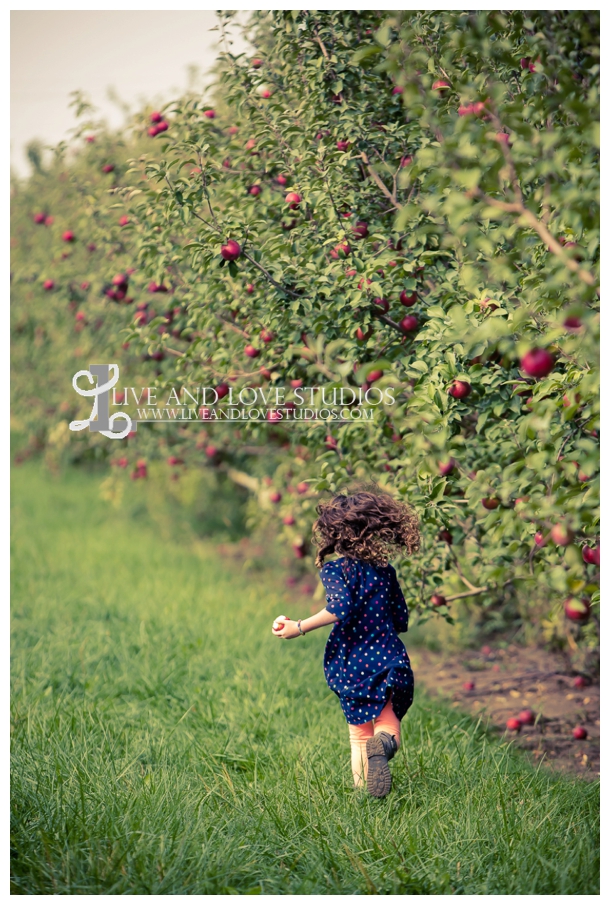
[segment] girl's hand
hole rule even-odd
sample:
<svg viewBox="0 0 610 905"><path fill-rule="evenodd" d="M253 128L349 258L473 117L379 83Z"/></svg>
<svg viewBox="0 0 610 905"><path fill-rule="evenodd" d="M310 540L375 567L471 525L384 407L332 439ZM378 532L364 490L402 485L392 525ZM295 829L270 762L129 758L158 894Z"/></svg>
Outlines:
<svg viewBox="0 0 610 905"><path fill-rule="evenodd" d="M285 639L297 638L300 634L298 629L297 622L284 617L278 617L275 624L281 626L277 629L273 628L272 633L277 637Z"/></svg>

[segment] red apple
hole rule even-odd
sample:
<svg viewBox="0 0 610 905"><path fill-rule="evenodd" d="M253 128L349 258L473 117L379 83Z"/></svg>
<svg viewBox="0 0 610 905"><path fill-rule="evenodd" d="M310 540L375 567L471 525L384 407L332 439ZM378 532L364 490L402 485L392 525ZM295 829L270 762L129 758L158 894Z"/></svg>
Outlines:
<svg viewBox="0 0 610 905"><path fill-rule="evenodd" d="M208 109L203 112L204 116L209 119L214 119L216 116L215 110L211 109Z"/></svg>
<svg viewBox="0 0 610 905"><path fill-rule="evenodd" d="M585 545L582 550L582 555L584 563L600 566L600 547L592 548L587 545Z"/></svg>
<svg viewBox="0 0 610 905"><path fill-rule="evenodd" d="M373 327L369 326L365 331L359 326L356 331L356 336L359 341L366 341L372 336L373 332Z"/></svg>
<svg viewBox="0 0 610 905"><path fill-rule="evenodd" d="M278 503L280 502L282 498L282 494L278 491L272 491L269 496L270 501L273 503Z"/></svg>
<svg viewBox="0 0 610 905"><path fill-rule="evenodd" d="M88 281L84 281L80 284L80 288L84 291L86 291L90 288L90 284Z"/></svg>
<svg viewBox="0 0 610 905"><path fill-rule="evenodd" d="M400 295L400 301L404 306L409 307L413 305L417 302L418 297L416 292L409 293L405 290L403 290Z"/></svg>
<svg viewBox="0 0 610 905"><path fill-rule="evenodd" d="M299 379L291 379L290 382L291 387L295 389L302 387L303 383L303 379L297 378Z"/></svg>
<svg viewBox="0 0 610 905"><path fill-rule="evenodd" d="M441 79L435 81L432 86L432 90L437 90L442 93L451 87L449 83L445 79Z"/></svg>
<svg viewBox="0 0 610 905"><path fill-rule="evenodd" d="M539 378L547 376L553 370L554 364L554 358L547 350L538 348L533 348L522 357L520 364L521 368L528 376Z"/></svg>
<svg viewBox="0 0 610 905"><path fill-rule="evenodd" d="M591 609L590 603L586 598L581 599L573 597L569 597L564 602L564 613L567 619L574 622L583 624L589 621Z"/></svg>
<svg viewBox="0 0 610 905"><path fill-rule="evenodd" d="M120 457L117 461L116 463L118 467L125 468L128 466L128 459L125 457Z"/></svg>
<svg viewBox="0 0 610 905"><path fill-rule="evenodd" d="M384 372L385 371L377 369L369 372L367 379L370 385L375 382L383 376Z"/></svg>
<svg viewBox="0 0 610 905"><path fill-rule="evenodd" d="M276 178L276 180L279 185L284 186L287 184L288 180L286 176L282 174L279 174Z"/></svg>
<svg viewBox="0 0 610 905"><path fill-rule="evenodd" d="M443 463L439 463L439 467L438 465L440 475L444 477L448 475L453 472L456 466L456 461L451 457L447 462Z"/></svg>
<svg viewBox="0 0 610 905"><path fill-rule="evenodd" d="M287 526L291 526L295 524L295 519L293 515L291 514L287 514L283 519L283 524Z"/></svg>
<svg viewBox="0 0 610 905"><path fill-rule="evenodd" d="M392 90L392 95L402 95L404 91L404 87L400 86L395 86Z"/></svg>
<svg viewBox="0 0 610 905"><path fill-rule="evenodd" d="M544 546L546 542L544 534L541 532L536 532L535 536L534 537L534 541L537 546L540 547Z"/></svg>
<svg viewBox="0 0 610 905"><path fill-rule="evenodd" d="M269 99L272 95L271 89L267 88L263 88L260 92L260 96L265 99Z"/></svg>
<svg viewBox="0 0 610 905"><path fill-rule="evenodd" d="M66 230L62 235L62 240L65 242L71 243L75 241L76 237L72 230Z"/></svg>
<svg viewBox="0 0 610 905"><path fill-rule="evenodd" d="M228 261L233 261L240 257L241 251L241 247L237 241L229 239L226 244L221 247L221 256Z"/></svg>
<svg viewBox="0 0 610 905"><path fill-rule="evenodd" d="M85 141L90 144L95 142L95 140L96 140L94 135L89 135L85 137Z"/></svg>
<svg viewBox="0 0 610 905"><path fill-rule="evenodd" d="M259 58L253 58L251 62L251 66L256 69L260 68L263 64L263 60Z"/></svg>
<svg viewBox="0 0 610 905"><path fill-rule="evenodd" d="M577 675L573 681L573 687L580 689L587 687L588 683L587 679L581 675Z"/></svg>
<svg viewBox="0 0 610 905"><path fill-rule="evenodd" d="M510 137L508 133L504 132L499 132L495 134L494 139L496 141L503 144L508 145L510 144Z"/></svg>
<svg viewBox="0 0 610 905"><path fill-rule="evenodd" d="M295 192L290 192L285 196L285 201L288 205L290 209L295 210L298 208L302 200L301 196Z"/></svg>
<svg viewBox="0 0 610 905"><path fill-rule="evenodd" d="M261 340L265 343L270 343L275 339L275 335L271 330L264 329L260 335Z"/></svg>
<svg viewBox="0 0 610 905"><path fill-rule="evenodd" d="M179 465L183 464L183 459L180 458L173 455L172 455L168 457L167 462L168 465L173 466Z"/></svg>
<svg viewBox="0 0 610 905"><path fill-rule="evenodd" d="M55 287L55 283L52 279L48 279L44 281L43 285L43 289L46 291L52 291Z"/></svg>
<svg viewBox="0 0 610 905"><path fill-rule="evenodd" d="M349 146L350 146L350 142L345 140L339 140L336 142L336 146L338 150L343 152L348 150Z"/></svg>
<svg viewBox="0 0 610 905"><path fill-rule="evenodd" d="M467 382L458 380L454 380L447 391L449 395L456 399L463 399L469 396L472 390L471 385Z"/></svg>
<svg viewBox="0 0 610 905"><path fill-rule="evenodd" d="M46 218L47 215L44 213L38 213L34 214L33 219L34 223L44 225Z"/></svg>
<svg viewBox="0 0 610 905"><path fill-rule="evenodd" d="M126 215L122 215L119 219L118 222L121 227L125 226L129 224L129 219Z"/></svg>
<svg viewBox="0 0 610 905"><path fill-rule="evenodd" d="M156 130L157 134L167 131L169 127L168 123L163 120L156 125Z"/></svg>
<svg viewBox="0 0 610 905"><path fill-rule="evenodd" d="M551 538L556 545L561 546L567 546L573 541L573 533L565 524L557 523L552 528L550 534Z"/></svg>
<svg viewBox="0 0 610 905"><path fill-rule="evenodd" d="M304 494L308 492L309 486L306 482L301 482L297 485L296 489L298 494Z"/></svg>
<svg viewBox="0 0 610 905"><path fill-rule="evenodd" d="M53 225L54 221L54 217L52 215L48 215L45 219L45 226L49 226Z"/></svg>
<svg viewBox="0 0 610 905"><path fill-rule="evenodd" d="M247 356L251 358L256 358L261 352L250 344L245 346L244 351Z"/></svg>
<svg viewBox="0 0 610 905"><path fill-rule="evenodd" d="M259 371L259 372L264 379L269 380L271 379L272 375L270 371L267 368L261 367ZM277 420L279 419L274 419Z"/></svg>
<svg viewBox="0 0 610 905"><path fill-rule="evenodd" d="M430 602L433 607L439 607L447 604L446 598L442 595L438 594L433 594L430 599Z"/></svg>
<svg viewBox="0 0 610 905"><path fill-rule="evenodd" d="M462 686L463 690L467 692L471 692L475 690L475 682L471 680L469 680L464 682Z"/></svg>
<svg viewBox="0 0 610 905"><path fill-rule="evenodd" d="M157 111L155 111L150 114L150 121L155 124L161 122L163 118L161 113Z"/></svg>
<svg viewBox="0 0 610 905"><path fill-rule="evenodd" d="M330 252L330 257L336 260L340 257L344 257L348 256L351 252L351 247L347 241L343 241L335 246Z"/></svg>
<svg viewBox="0 0 610 905"><path fill-rule="evenodd" d="M563 326L567 329L576 331L581 328L582 324L581 320L575 316L569 316L564 319Z"/></svg>
<svg viewBox="0 0 610 905"><path fill-rule="evenodd" d="M533 725L535 722L536 716L534 712L530 709L525 709L519 713L517 719L524 725Z"/></svg>
<svg viewBox="0 0 610 905"><path fill-rule="evenodd" d="M113 172L115 168L115 164L107 164L102 167L102 172L106 174Z"/></svg>
<svg viewBox="0 0 610 905"><path fill-rule="evenodd" d="M514 732L519 733L521 730L522 725L520 719L512 717L508 719L506 723L507 729Z"/></svg>
<svg viewBox="0 0 610 905"><path fill-rule="evenodd" d="M399 325L403 333L408 333L416 331L419 325L418 318L414 315L407 315L401 320Z"/></svg>
<svg viewBox="0 0 610 905"><path fill-rule="evenodd" d="M210 458L214 458L218 453L218 448L213 445L209 445L205 447L205 454Z"/></svg>
<svg viewBox="0 0 610 905"><path fill-rule="evenodd" d="M253 294L255 290L255 286L251 283L246 285L245 290L248 294Z"/></svg>
<svg viewBox="0 0 610 905"><path fill-rule="evenodd" d="M482 503L483 507L489 510L493 510L497 509L500 504L500 499L493 497L483 498Z"/></svg>
<svg viewBox="0 0 610 905"><path fill-rule="evenodd" d="M411 165L413 161L413 157L410 155L406 155L401 158L400 163L400 168L404 168Z"/></svg>
<svg viewBox="0 0 610 905"><path fill-rule="evenodd" d="M248 189L248 193L253 196L256 197L261 194L261 187L258 185L253 185Z"/></svg>
<svg viewBox="0 0 610 905"><path fill-rule="evenodd" d="M439 540L443 541L449 545L452 545L453 539L451 532L447 529L442 529L439 533Z"/></svg>
<svg viewBox="0 0 610 905"><path fill-rule="evenodd" d="M338 445L338 441L331 435L327 435L325 439L325 444L327 448L332 450L336 450Z"/></svg>
<svg viewBox="0 0 610 905"><path fill-rule="evenodd" d="M358 221L355 226L352 227L352 231L356 239L365 239L368 235L368 224L363 221Z"/></svg>
<svg viewBox="0 0 610 905"><path fill-rule="evenodd" d="M384 298L373 298L373 305L381 310L386 314L389 310L390 305L388 301Z"/></svg>
<svg viewBox="0 0 610 905"><path fill-rule="evenodd" d="M580 726L576 726L572 731L573 738L577 740L584 740L588 737L588 733L585 727Z"/></svg>

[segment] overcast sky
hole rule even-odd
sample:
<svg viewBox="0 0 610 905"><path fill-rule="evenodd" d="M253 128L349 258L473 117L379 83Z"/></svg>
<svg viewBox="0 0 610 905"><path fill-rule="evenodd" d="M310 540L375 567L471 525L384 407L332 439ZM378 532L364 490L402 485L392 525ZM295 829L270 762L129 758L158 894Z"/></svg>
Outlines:
<svg viewBox="0 0 610 905"><path fill-rule="evenodd" d="M204 72L213 64L216 54L217 33L209 31L217 23L214 11L11 11L11 164L21 175L30 171L23 147L34 137L52 145L67 137L67 131L77 125L73 113L68 107L71 92L80 89L87 93L99 111L113 125L119 125L123 118L120 108L107 97L108 87L114 89L121 99L137 107L142 100L154 101L169 100L186 87L188 66L194 64ZM231 49L241 53L245 46L238 37Z"/></svg>

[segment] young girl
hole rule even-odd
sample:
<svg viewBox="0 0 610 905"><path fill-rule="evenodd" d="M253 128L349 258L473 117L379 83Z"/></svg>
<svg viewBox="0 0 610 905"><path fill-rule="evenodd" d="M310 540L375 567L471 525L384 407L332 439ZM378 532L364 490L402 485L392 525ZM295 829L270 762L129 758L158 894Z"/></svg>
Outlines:
<svg viewBox="0 0 610 905"><path fill-rule="evenodd" d="M419 548L418 518L406 504L398 502L385 493L364 491L348 495L341 494L318 506L313 538L318 550L316 561L326 593L327 606L315 615L298 621L279 616L272 630L276 636L285 639L296 638L324 625L334 624L325 648L324 669L328 685L338 696L349 727L354 783L357 788L366 782L368 793L381 799L391 790L391 776L388 763L400 746L400 724L413 700L413 675L406 650L397 633L408 630L408 610L393 567L388 564L388 551L400 546L410 553ZM341 555L322 567L324 558L334 552Z"/></svg>

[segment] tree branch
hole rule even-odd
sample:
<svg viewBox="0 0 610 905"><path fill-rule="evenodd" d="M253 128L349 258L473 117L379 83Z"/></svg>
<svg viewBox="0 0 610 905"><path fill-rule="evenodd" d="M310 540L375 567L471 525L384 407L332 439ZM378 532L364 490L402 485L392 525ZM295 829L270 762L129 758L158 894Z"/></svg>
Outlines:
<svg viewBox="0 0 610 905"><path fill-rule="evenodd" d="M397 323L391 318L377 309L373 307L371 310L373 314L376 318L400 333L403 337L406 335L398 323Z"/></svg>
<svg viewBox="0 0 610 905"><path fill-rule="evenodd" d="M219 321L225 326L234 331L238 333L247 339L250 339L250 336L244 331L231 322L226 320L218 314L214 313L214 317Z"/></svg>
<svg viewBox="0 0 610 905"><path fill-rule="evenodd" d="M371 166L369 159L366 153L362 152L360 156L364 163L370 176L384 194L392 203L399 210L403 207L398 201L395 194L389 190L383 181Z"/></svg>
<svg viewBox="0 0 610 905"><path fill-rule="evenodd" d="M480 588L473 588L471 590L446 597L446 601L449 602L459 599L465 598L473 596L477 596L488 591L490 587L484 586Z"/></svg>
<svg viewBox="0 0 610 905"><path fill-rule="evenodd" d="M246 252L242 250L242 254L247 260L261 271L265 277L274 287L295 299L301 299L301 295L283 286L274 279L269 272Z"/></svg>

